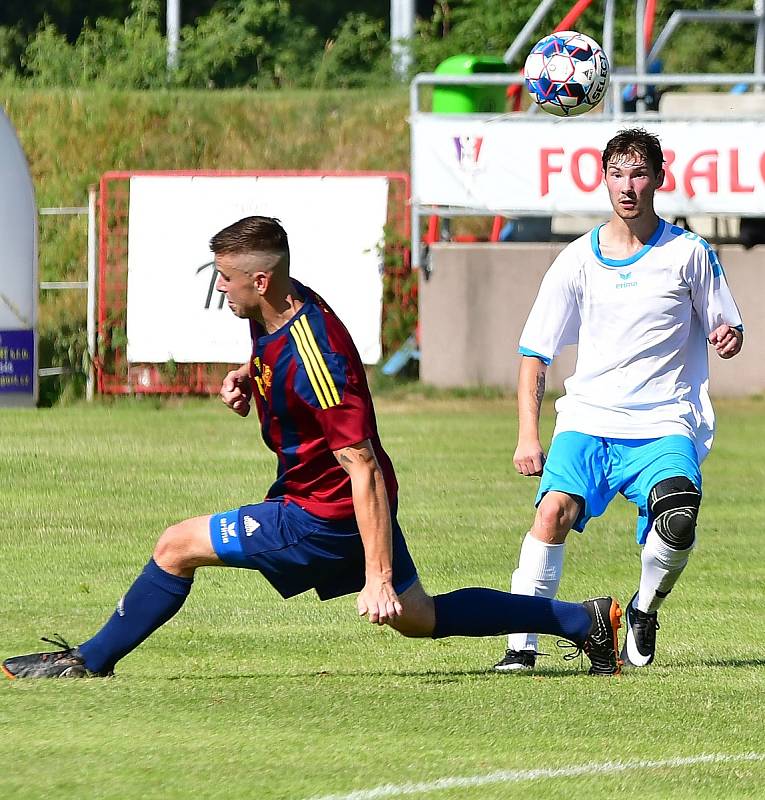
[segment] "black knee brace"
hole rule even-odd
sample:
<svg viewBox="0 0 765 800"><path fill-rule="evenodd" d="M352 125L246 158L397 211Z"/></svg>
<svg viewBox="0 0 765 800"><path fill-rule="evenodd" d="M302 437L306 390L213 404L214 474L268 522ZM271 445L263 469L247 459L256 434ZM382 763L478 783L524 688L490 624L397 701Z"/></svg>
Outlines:
<svg viewBox="0 0 765 800"><path fill-rule="evenodd" d="M654 526L659 537L670 547L677 550L685 550L691 547L694 541L696 522L701 500L701 494L691 481L685 477L678 476L660 481L654 486L649 494L649 508L654 520Z"/></svg>

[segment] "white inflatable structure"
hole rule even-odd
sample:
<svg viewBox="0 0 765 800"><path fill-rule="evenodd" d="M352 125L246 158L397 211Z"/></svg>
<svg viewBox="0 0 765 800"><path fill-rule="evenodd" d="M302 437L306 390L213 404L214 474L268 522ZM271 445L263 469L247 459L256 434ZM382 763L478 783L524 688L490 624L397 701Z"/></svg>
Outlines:
<svg viewBox="0 0 765 800"><path fill-rule="evenodd" d="M36 406L38 392L37 313L38 278L37 265L37 210L31 177L26 159L13 127L4 112L0 108L0 406Z"/></svg>

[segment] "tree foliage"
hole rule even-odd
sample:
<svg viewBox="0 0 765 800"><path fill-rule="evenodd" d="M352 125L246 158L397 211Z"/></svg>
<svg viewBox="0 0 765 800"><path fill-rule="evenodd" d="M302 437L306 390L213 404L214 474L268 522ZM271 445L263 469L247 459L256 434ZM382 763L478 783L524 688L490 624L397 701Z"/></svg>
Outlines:
<svg viewBox="0 0 765 800"><path fill-rule="evenodd" d="M5 0L0 15L0 78L34 86L105 86L142 89L173 85L183 87L287 87L379 85L394 82L389 43L387 0L333 0L323 4L301 0L182 0L186 23L182 29L178 69L169 72L166 66L165 0ZM413 45L414 71L432 71L444 58L459 53L503 55L539 4L536 0L438 0L424 5L428 13L419 19ZM752 70L754 51L753 25L695 23L679 28L662 56L667 72L744 72ZM633 3L619 2L614 29L614 66L630 69L635 63L635 15ZM578 30L602 40L604 1L594 1L576 24ZM676 9L706 9L707 0L669 0L660 4L654 36ZM571 7L571 0L558 0L534 33L532 40L553 29ZM726 10L751 10L751 0L727 0ZM28 26L36 13L40 21L35 29ZM73 33L71 19L84 20Z"/></svg>
<svg viewBox="0 0 765 800"><path fill-rule="evenodd" d="M308 67L311 72L320 46L316 31L303 20L292 15L288 4L277 0L257 1L239 0L233 3L222 5L207 16L200 18L196 25L183 27L179 70L173 79L181 85L196 87L221 87L250 86L263 88L306 84Z"/></svg>
<svg viewBox="0 0 765 800"><path fill-rule="evenodd" d="M120 87L143 89L159 88L166 83L165 41L159 29L158 10L159 0L132 0L131 14L122 22L108 18L99 18L93 26L86 24L74 44L70 45L52 22L46 19L27 45L22 61L33 86L84 86L96 83L114 88Z"/></svg>
<svg viewBox="0 0 765 800"><path fill-rule="evenodd" d="M334 87L347 88L368 85L377 82L389 82L391 74L391 62L388 37L383 22L361 13L350 13L333 33L333 37L326 43L316 74L316 85L328 88Z"/></svg>

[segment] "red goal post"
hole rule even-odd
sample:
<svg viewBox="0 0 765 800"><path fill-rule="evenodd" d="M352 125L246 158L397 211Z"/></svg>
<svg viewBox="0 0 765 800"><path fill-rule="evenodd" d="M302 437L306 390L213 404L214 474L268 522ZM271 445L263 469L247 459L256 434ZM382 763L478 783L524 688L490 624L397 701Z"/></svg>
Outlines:
<svg viewBox="0 0 765 800"><path fill-rule="evenodd" d="M329 177L356 178L385 177L388 182L388 201L383 260L383 350L390 353L415 329L417 309L417 282L410 268L410 181L408 173L367 171L111 171L103 174L100 181L98 203L99 223L97 344L96 373L98 392L108 394L213 394L218 392L223 376L235 365L224 363L137 363L127 361L127 298L130 179L134 177L286 177Z"/></svg>

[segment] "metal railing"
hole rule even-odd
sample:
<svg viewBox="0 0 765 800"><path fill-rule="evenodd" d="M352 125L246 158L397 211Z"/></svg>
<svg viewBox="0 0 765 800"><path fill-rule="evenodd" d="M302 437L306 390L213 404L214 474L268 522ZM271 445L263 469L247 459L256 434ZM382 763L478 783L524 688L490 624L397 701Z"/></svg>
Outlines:
<svg viewBox="0 0 765 800"><path fill-rule="evenodd" d="M671 74L625 73L611 73L609 85L604 102L604 110L612 118L618 121L627 113L630 119L634 119L637 112L624 112L622 93L624 86L635 85L640 86L648 84L656 86L735 86L741 84L765 87L765 75L757 75L750 73L691 74L676 73ZM420 108L420 89L425 86L499 86L524 85L524 79L521 74L485 73L469 75L447 75L435 73L422 73L415 76L410 85L410 114L431 113ZM508 112L481 114L481 118L504 118L515 117L520 113L534 113L537 108L533 106L526 112ZM652 120L660 120L661 116L656 112L645 112ZM579 121L582 117L565 119L566 124ZM718 119L729 118L729 114L721 114Z"/></svg>
<svg viewBox="0 0 765 800"><path fill-rule="evenodd" d="M39 286L40 291L87 290L87 331L88 369L86 379L86 398L89 402L94 398L95 384L96 328L96 299L97 253L96 218L97 188L92 185L89 189L87 206L45 207L38 209L39 216L87 216L87 281L40 281ZM58 366L38 368L38 377L51 377L67 374L68 369Z"/></svg>

